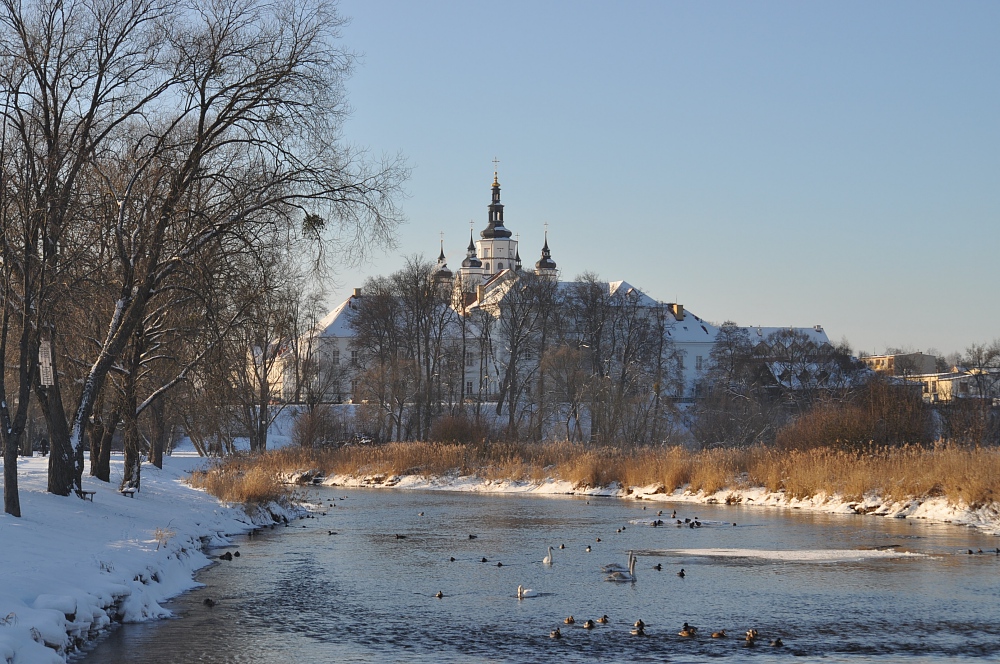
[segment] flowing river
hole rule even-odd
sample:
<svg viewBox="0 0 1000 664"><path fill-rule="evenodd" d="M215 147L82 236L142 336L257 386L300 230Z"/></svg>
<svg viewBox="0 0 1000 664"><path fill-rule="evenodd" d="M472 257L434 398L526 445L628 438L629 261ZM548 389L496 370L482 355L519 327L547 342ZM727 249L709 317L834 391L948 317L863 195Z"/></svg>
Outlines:
<svg viewBox="0 0 1000 664"><path fill-rule="evenodd" d="M178 619L116 628L79 662L102 664L328 662L689 662L716 659L739 661L935 661L996 657L1000 652L1000 556L993 554L1000 540L965 528L916 521L733 506L638 502L617 499L324 488L310 492L326 513L234 543L242 556L204 570L198 578L205 586L170 603ZM636 553L635 582L608 582L604 564L626 564L629 550ZM750 627L759 631L756 648L746 648L743 635ZM692 639L678 635L685 621L700 629ZM584 621L604 615L610 620L585 630ZM641 618L646 635L631 635L632 624ZM711 632L725 629L729 638L711 638ZM534 592L518 600L518 585ZM551 545L554 563L541 563ZM693 528L683 520L696 518L703 525ZM562 638L549 638L558 626Z"/></svg>

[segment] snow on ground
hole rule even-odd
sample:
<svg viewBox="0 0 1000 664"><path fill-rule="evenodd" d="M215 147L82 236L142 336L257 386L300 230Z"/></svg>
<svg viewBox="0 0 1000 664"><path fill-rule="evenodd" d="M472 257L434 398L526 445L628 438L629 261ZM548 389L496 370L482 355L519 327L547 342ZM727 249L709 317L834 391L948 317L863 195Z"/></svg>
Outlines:
<svg viewBox="0 0 1000 664"><path fill-rule="evenodd" d="M425 477L421 476L336 475L323 479L322 484L338 486L463 491L487 493L529 493L539 495L570 495L603 496L658 502L686 502L708 504L737 504L748 506L790 508L832 513L851 513L902 518L911 518L974 527L989 534L1000 535L1000 502L978 507L950 503L943 497L914 499L899 501L885 500L877 495L866 495L862 501L847 500L841 496L821 494L805 499L791 498L783 492L769 492L764 488L726 489L712 493L684 488L667 493L661 486L623 487L616 484L606 487L579 486L567 481L548 479L540 482L484 479L474 476Z"/></svg>
<svg viewBox="0 0 1000 664"><path fill-rule="evenodd" d="M137 622L171 615L159 603L195 586L194 571L212 562L202 548L227 545L227 535L246 532L275 518L295 516L275 505L252 516L184 483L187 473L205 461L195 456L179 454L165 458L162 471L148 464L143 467L142 488L132 499L116 491L122 470L121 456L112 459L112 485L106 484L84 474L83 489L96 492L93 502L75 496L61 497L46 493L47 457L19 459L18 472L22 518L0 514L0 663L62 663L70 652L114 621Z"/></svg>

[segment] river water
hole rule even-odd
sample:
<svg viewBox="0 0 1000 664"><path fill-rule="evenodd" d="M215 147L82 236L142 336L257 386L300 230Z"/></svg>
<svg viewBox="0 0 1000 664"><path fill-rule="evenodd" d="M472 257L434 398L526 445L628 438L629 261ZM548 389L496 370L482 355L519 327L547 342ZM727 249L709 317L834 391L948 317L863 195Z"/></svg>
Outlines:
<svg viewBox="0 0 1000 664"><path fill-rule="evenodd" d="M997 657L1000 652L1000 557L993 554L1000 540L965 528L906 520L743 507L638 502L604 498L538 497L460 493L325 488L312 491L326 513L235 543L242 556L204 570L198 578L205 586L170 603L178 619L116 628L80 662L105 664L327 662L690 662L720 659L738 661L936 661ZM610 563L626 564L629 550L636 553L635 583L608 582L601 566ZM758 646L746 648L742 636L749 627L759 630ZM670 513L675 508L679 519L698 519L703 527L677 526ZM678 636L684 621L700 628L694 639ZM645 636L633 636L629 629L638 618L646 622ZM584 630L583 622L607 614L609 622ZM534 590L532 598L517 599L518 585ZM552 566L541 563L549 545L554 547ZM729 638L712 639L710 633L724 628ZM562 639L548 636L559 626ZM781 637L782 648L768 645Z"/></svg>

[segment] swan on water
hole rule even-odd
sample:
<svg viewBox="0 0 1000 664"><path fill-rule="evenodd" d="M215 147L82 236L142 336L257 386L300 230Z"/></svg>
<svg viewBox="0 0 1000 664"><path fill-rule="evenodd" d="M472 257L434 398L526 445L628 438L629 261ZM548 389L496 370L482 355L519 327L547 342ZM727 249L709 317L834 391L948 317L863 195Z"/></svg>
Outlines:
<svg viewBox="0 0 1000 664"><path fill-rule="evenodd" d="M618 582L636 582L635 567L637 558L630 550L627 571L623 571L619 569L611 572L606 578L607 581Z"/></svg>
<svg viewBox="0 0 1000 664"><path fill-rule="evenodd" d="M602 568L604 572L608 573L618 571L628 571L628 567L631 562L633 556L633 552L629 550L628 555L628 563L624 565L617 563L611 563L606 565Z"/></svg>
<svg viewBox="0 0 1000 664"><path fill-rule="evenodd" d="M553 562L553 550L550 545L548 548L548 554L543 558L542 563L546 565L551 565Z"/></svg>
<svg viewBox="0 0 1000 664"><path fill-rule="evenodd" d="M517 596L519 600L526 598L537 597L538 593L531 589L525 588L519 584L517 591Z"/></svg>

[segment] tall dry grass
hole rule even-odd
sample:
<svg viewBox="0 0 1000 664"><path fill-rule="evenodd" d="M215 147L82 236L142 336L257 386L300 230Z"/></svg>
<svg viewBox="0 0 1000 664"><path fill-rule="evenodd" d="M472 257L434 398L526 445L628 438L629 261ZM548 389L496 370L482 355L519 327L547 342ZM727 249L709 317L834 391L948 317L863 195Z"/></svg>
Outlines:
<svg viewBox="0 0 1000 664"><path fill-rule="evenodd" d="M223 501L252 506L264 505L271 502L284 502L291 496L291 490L281 482L273 470L259 458L243 455L237 455L226 458L207 469L193 472L188 479L189 484L197 488L201 488Z"/></svg>
<svg viewBox="0 0 1000 664"><path fill-rule="evenodd" d="M577 486L606 486L616 482L626 487L660 486L664 492L683 487L709 492L758 486L802 498L823 492L857 500L873 492L887 499L945 496L952 502L976 506L997 501L1000 496L1000 449L942 445L932 448L915 446L848 451L832 448L785 450L771 448L715 449L693 452L679 447L659 448L595 447L577 443L561 442L537 444L509 443L477 444L414 443L332 449L289 448L270 452L255 462L254 469L269 478L298 470L317 469L327 475L340 474L372 476L474 474L484 479L539 480L550 478L568 481ZM233 462L242 468L247 460L240 458Z"/></svg>

